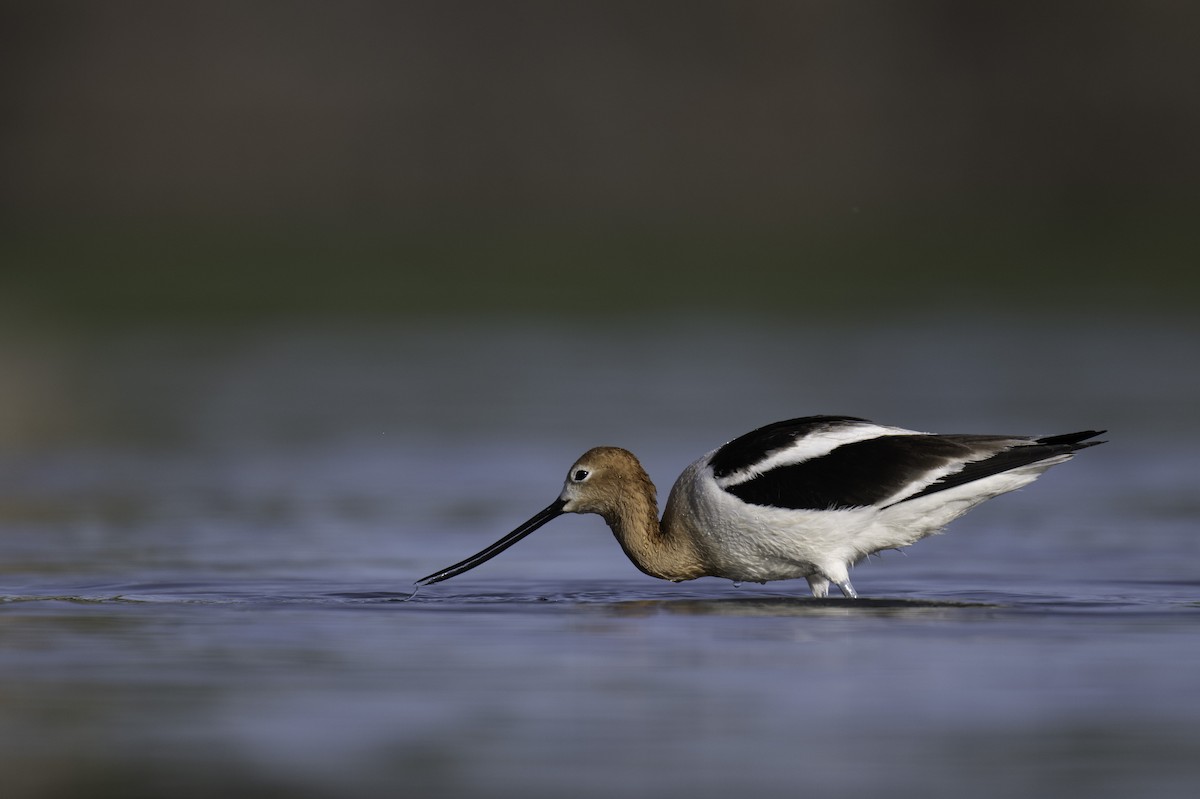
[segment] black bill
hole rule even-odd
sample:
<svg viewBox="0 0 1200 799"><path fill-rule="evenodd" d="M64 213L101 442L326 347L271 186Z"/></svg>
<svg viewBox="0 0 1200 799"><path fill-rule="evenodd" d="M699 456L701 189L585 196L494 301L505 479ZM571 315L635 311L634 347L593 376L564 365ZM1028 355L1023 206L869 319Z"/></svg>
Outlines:
<svg viewBox="0 0 1200 799"><path fill-rule="evenodd" d="M451 578L474 568L491 559L556 517L564 513L565 500L559 499L507 535L480 552L455 564L416 581L418 587L431 585Z"/></svg>

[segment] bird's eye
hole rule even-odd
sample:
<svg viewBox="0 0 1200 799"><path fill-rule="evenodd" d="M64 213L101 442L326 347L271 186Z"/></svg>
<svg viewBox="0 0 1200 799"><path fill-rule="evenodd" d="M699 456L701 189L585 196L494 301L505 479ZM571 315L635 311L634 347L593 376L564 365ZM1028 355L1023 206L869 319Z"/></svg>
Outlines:
<svg viewBox="0 0 1200 799"><path fill-rule="evenodd" d="M575 482L581 482L587 479L590 473L584 469L577 469L573 474L571 479Z"/></svg>

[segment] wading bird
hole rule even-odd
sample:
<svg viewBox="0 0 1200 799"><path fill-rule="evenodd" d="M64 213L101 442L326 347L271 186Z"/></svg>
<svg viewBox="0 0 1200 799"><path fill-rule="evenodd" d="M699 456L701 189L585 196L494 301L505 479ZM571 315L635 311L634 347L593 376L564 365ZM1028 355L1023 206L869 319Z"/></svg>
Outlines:
<svg viewBox="0 0 1200 799"><path fill-rule="evenodd" d="M1105 431L1087 431L1044 437L921 433L846 416L811 416L769 424L726 443L688 466L675 483L660 522L655 487L634 454L617 447L597 447L586 452L570 467L559 498L508 535L477 554L415 582L418 587L438 583L481 565L562 513L594 513L603 517L633 565L648 575L677 582L709 575L747 583L805 578L814 597L827 596L831 582L848 598L858 596L849 580L849 566L876 552L904 547L937 532L981 502L1029 484L1050 467L1070 459L1076 451L1103 442L1087 440Z"/></svg>

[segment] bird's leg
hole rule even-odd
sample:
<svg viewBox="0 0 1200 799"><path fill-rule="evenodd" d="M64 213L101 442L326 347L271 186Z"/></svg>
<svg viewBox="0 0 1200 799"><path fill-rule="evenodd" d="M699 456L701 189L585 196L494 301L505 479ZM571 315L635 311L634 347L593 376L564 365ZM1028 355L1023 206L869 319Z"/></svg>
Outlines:
<svg viewBox="0 0 1200 799"><path fill-rule="evenodd" d="M848 579L841 581L837 582L837 585L845 598L856 599L859 597Z"/></svg>
<svg viewBox="0 0 1200 799"><path fill-rule="evenodd" d="M806 578L810 588L813 597L820 598L827 597L830 584L829 580L820 575L811 575Z"/></svg>

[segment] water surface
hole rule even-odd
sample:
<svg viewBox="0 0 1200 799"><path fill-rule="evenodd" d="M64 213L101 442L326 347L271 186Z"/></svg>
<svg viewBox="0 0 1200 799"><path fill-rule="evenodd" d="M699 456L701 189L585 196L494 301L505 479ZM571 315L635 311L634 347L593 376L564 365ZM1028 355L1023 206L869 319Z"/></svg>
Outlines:
<svg viewBox="0 0 1200 799"><path fill-rule="evenodd" d="M1189 366L1200 338L1190 326L1156 323L1099 326L1000 319L840 328L680 319L598 334L594 326L552 322L126 330L85 338L63 333L0 337L8 390L0 411L0 764L5 797L213 795L346 796L742 796L755 794L1193 796L1200 780L1200 504L1196 493L1199 377ZM859 565L852 575L863 601L807 599L803 582L737 586L711 578L673 586L636 573L597 517L563 517L480 569L410 596L412 580L483 548L552 499L571 460L592 444L626 445L640 455L662 491L691 458L754 426L787 416L826 412L945 432L1055 433L1108 426L1110 439L1022 491L982 506L939 537Z"/></svg>

